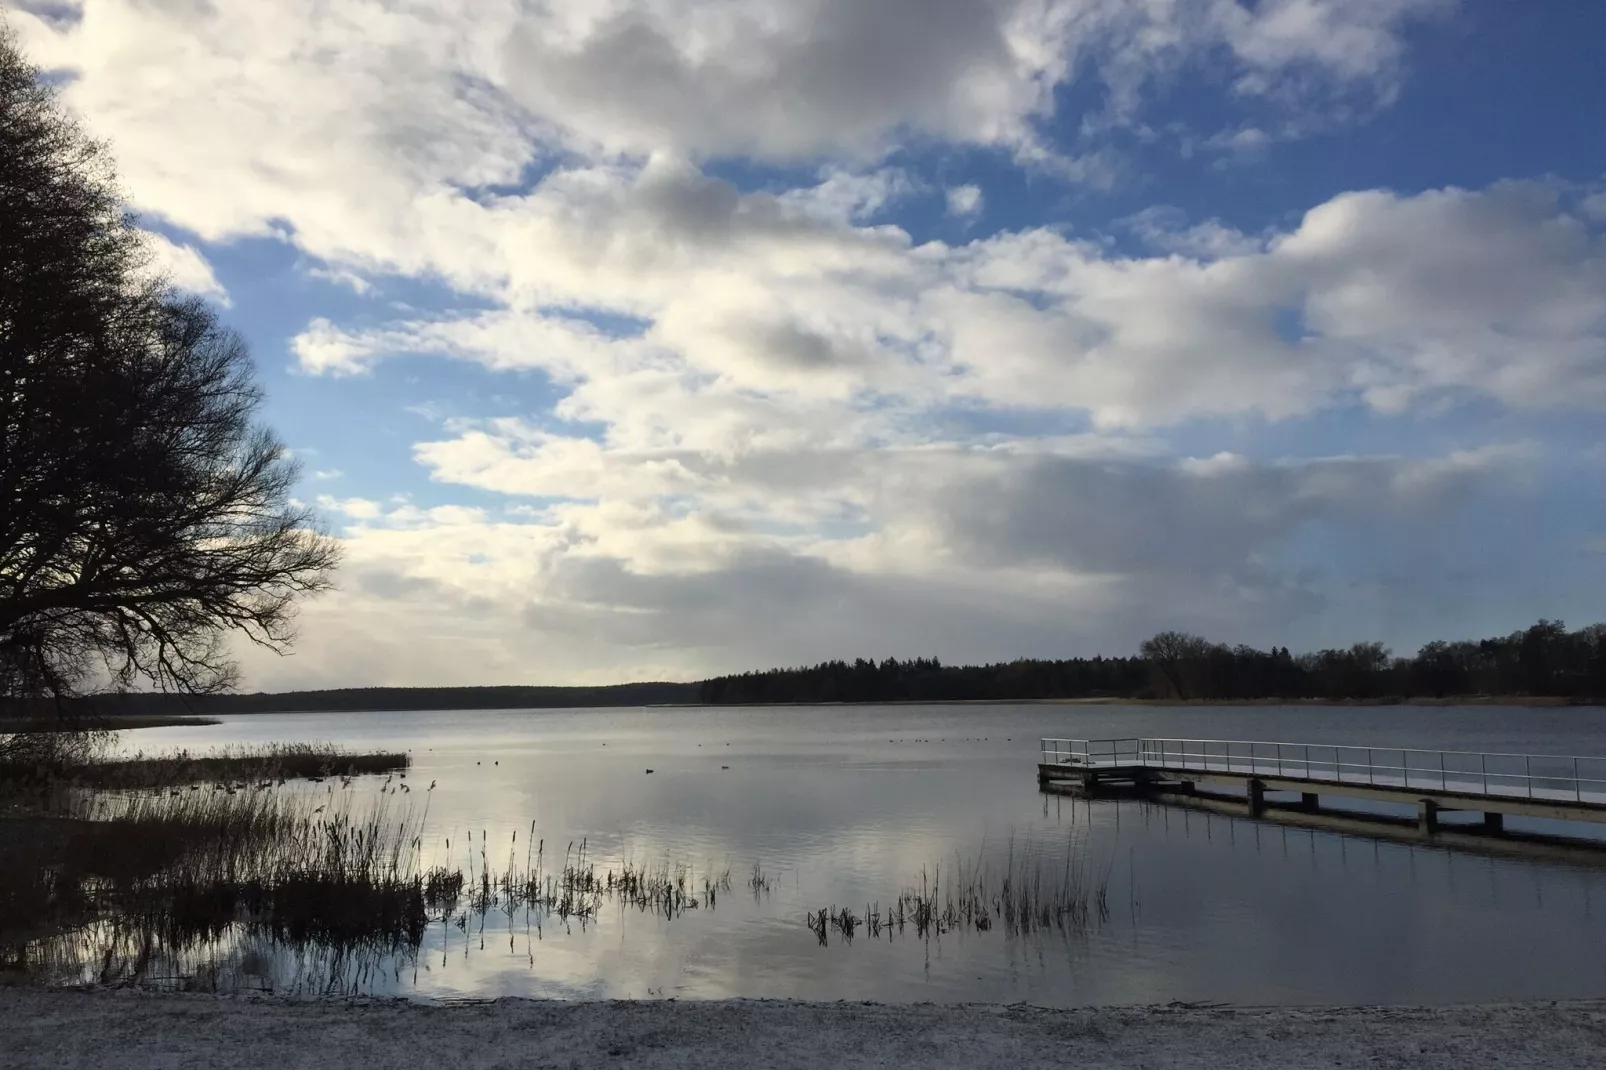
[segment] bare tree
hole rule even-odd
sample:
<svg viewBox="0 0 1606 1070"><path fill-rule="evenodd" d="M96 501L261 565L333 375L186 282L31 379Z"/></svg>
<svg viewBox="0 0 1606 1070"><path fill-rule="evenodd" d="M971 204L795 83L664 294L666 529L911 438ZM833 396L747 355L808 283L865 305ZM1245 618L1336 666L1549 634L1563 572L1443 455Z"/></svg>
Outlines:
<svg viewBox="0 0 1606 1070"><path fill-rule="evenodd" d="M277 650L289 642L294 598L327 588L337 549L290 495L298 470L274 435L255 421L262 400L245 345L199 300L182 298L149 271L141 233L124 211L105 148L85 137L7 35L0 35L0 697L60 697L100 684L204 692L228 688L236 677L224 643L230 631Z"/></svg>
<svg viewBox="0 0 1606 1070"><path fill-rule="evenodd" d="M1140 654L1150 665L1163 687L1173 693L1176 698L1185 700L1191 697L1191 683L1200 662L1212 653L1214 645L1202 637L1177 631L1164 631L1144 641L1140 647Z"/></svg>

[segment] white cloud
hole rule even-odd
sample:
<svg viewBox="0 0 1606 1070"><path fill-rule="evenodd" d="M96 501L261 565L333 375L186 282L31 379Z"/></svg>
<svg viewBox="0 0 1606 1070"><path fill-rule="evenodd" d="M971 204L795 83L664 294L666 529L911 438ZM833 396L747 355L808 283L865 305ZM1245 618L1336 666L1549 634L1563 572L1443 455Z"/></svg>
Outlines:
<svg viewBox="0 0 1606 1070"><path fill-rule="evenodd" d="M377 518L383 513L380 504L370 500L356 497L341 500L329 495L320 495L317 499L317 505L323 510L340 514L350 518L360 520Z"/></svg>
<svg viewBox="0 0 1606 1070"><path fill-rule="evenodd" d="M1379 409L1397 410L1425 393L1446 389L1480 392L1516 406L1599 406L1606 402L1606 244L1598 230L1561 210L1554 190L1538 184L1508 184L1482 192L1447 189L1405 199L1378 191L1344 195L1308 213L1299 229L1276 243L1269 258L1308 281L1302 312L1324 360L1348 362L1352 380Z"/></svg>
<svg viewBox="0 0 1606 1070"><path fill-rule="evenodd" d="M1239 78L1239 88L1246 92L1289 91L1284 78L1305 68L1315 68L1338 80L1372 81L1385 79L1379 88L1386 96L1396 88L1393 81L1403 48L1399 28L1409 18L1442 12L1453 6L1446 0L1267 0L1251 5L1230 1L1210 4L1210 18L1236 57L1250 69Z"/></svg>
<svg viewBox="0 0 1606 1070"><path fill-rule="evenodd" d="M982 210L984 202L983 192L978 185L968 184L949 188L946 192L946 204L948 214L964 218L978 216Z"/></svg>
<svg viewBox="0 0 1606 1070"><path fill-rule="evenodd" d="M885 169L864 173L828 167L820 175L817 185L790 190L778 198L784 204L826 222L862 221L871 218L899 199L916 191L920 184L904 171L896 169Z"/></svg>
<svg viewBox="0 0 1606 1070"><path fill-rule="evenodd" d="M307 277L323 280L349 289L358 296L365 296L374 292L375 288L371 282L353 270L341 268L307 267L306 271Z"/></svg>
<svg viewBox="0 0 1606 1070"><path fill-rule="evenodd" d="M1154 207L1138 213L1126 222L1145 243L1158 250L1200 260L1216 260L1228 257L1250 255L1263 251L1264 243L1262 239L1244 234L1216 219L1189 226L1183 214L1173 209Z"/></svg>
<svg viewBox="0 0 1606 1070"><path fill-rule="evenodd" d="M211 266L200 252L190 245L178 245L160 233L146 231L145 244L149 254L151 269L168 280L173 286L200 296L212 298L225 307L231 304L227 291L217 279Z"/></svg>
<svg viewBox="0 0 1606 1070"><path fill-rule="evenodd" d="M374 267L411 274L443 269L456 285L495 283L474 269L489 240L473 190L516 185L527 171L569 151L594 159L748 154L767 159L868 160L912 138L1001 147L1066 174L1105 175L1098 145L1047 146L1038 125L1054 108L1056 90L1073 80L1102 81L1122 112L1134 112L1185 63L1197 62L1230 70L1244 93L1291 97L1290 109L1346 86L1369 96L1391 91L1407 21L1447 6L1430 0L1278 0L1272 3L1129 3L1124 0L742 0L580 0L551 6L492 0L433 6L394 0L293 0L261 5L146 4L137 0L81 0L63 20L17 14L24 42L43 63L73 72L64 97L113 147L134 205L211 241L242 235L284 234L315 259L358 273Z"/></svg>
<svg viewBox="0 0 1606 1070"><path fill-rule="evenodd" d="M1477 446L1429 459L1358 457L1266 464L1241 445L1168 460L1162 430L1217 419L1245 426L1340 407L1392 412L1477 398L1515 409L1606 408L1606 262L1598 201L1541 185L1341 194L1264 233L1158 211L1128 221L1148 251L1054 225L928 244L884 221L903 198L938 193L956 219L980 217L987 195L912 170L920 148L985 147L1039 170L1089 182L1121 166L1101 137L1114 124L1141 130L1155 101L1183 78L1216 79L1236 100L1208 147L1246 153L1386 104L1401 84L1405 27L1450 6L1433 0L886 0L577 0L559 5L483 0L442 7L391 0L296 0L258 5L86 0L58 21L19 16L25 43L71 74L64 96L113 147L134 206L208 243L257 234L295 245L306 274L369 294L373 279L426 279L474 310L410 313L388 325L313 319L293 342L298 368L311 375L364 375L399 353L542 371L560 399L550 411L506 421L439 405L411 408L434 423L413 457L438 485L507 496L507 511L390 501L388 485L320 499L349 550L339 595L309 604L299 657L272 669L278 683L451 682L673 675L868 651L977 657L1130 647L1158 622L1248 638L1344 597L1298 558L1302 540L1389 538L1430 551L1457 534L1456 511L1538 462L1521 446ZM1063 145L1044 133L1058 100L1106 100ZM194 248L171 246L175 274L203 292L217 281ZM713 178L730 156L754 163L756 192Z"/></svg>
<svg viewBox="0 0 1606 1070"><path fill-rule="evenodd" d="M656 406L744 390L833 403L850 413L877 398L902 414L961 403L1088 412L1102 427L1160 425L1198 417L1254 414L1279 420L1359 399L1384 412L1435 399L1481 395L1516 406L1606 406L1606 239L1547 185L1506 183L1480 191L1445 189L1407 197L1381 190L1345 194L1312 209L1293 229L1250 237L1213 222L1189 227L1162 213L1139 216L1134 226L1168 255L1128 258L1046 228L999 234L962 245L914 244L901 229L818 218L766 193L743 194L680 163L658 159L644 168L556 172L527 196L498 208L499 262L513 310L355 332L317 321L296 342L307 371L356 372L389 352L439 352L500 368L540 367L573 387L561 413L629 428L664 416ZM641 322L640 335L612 336L561 309L601 310Z"/></svg>
<svg viewBox="0 0 1606 1070"><path fill-rule="evenodd" d="M316 318L291 343L300 368L312 374L353 375L365 373L385 357L406 354L425 354L474 358L496 369L539 366L568 377L582 368L598 371L608 350L620 344L584 321L569 317L501 313L472 318L405 322L394 327L360 331L342 329L326 318Z"/></svg>
<svg viewBox="0 0 1606 1070"><path fill-rule="evenodd" d="M1166 463L1151 440L1120 433L1213 415L1283 417L1362 400L1383 409L1444 396L1486 396L1518 407L1606 405L1601 238L1542 186L1345 195L1314 209L1289 230L1252 237L1153 218L1155 238L1184 251L1130 258L1047 229L918 247L899 231L792 212L772 197L737 194L680 165L666 171L558 174L518 206L534 256L508 272L524 302L495 311L356 332L319 324L310 368L367 368L390 352L433 352L498 368L542 368L568 393L552 415L601 427L593 438L527 420L453 421L414 452L434 481L528 501L519 518L448 528L398 509L384 530L349 532L398 613L471 613L474 636L457 639L501 679L596 679L708 671L869 651L985 657L1070 649L1123 651L1162 623L1224 636L1277 638L1353 594L1296 559L1302 539L1391 541L1410 560L1373 564L1374 588L1417 600L1390 613L1419 613L1462 581L1441 576L1442 545L1471 530L1466 503L1511 510L1516 475L1538 463L1526 446L1472 448L1425 460L1352 457L1271 466L1231 452ZM949 413L1020 409L1087 413L1106 430L1079 440L962 430ZM559 309L609 307L640 322L640 334L614 338ZM790 322L820 341L811 344L741 326ZM464 562L463 552L492 535L506 549ZM426 661L405 673L460 672Z"/></svg>
<svg viewBox="0 0 1606 1070"><path fill-rule="evenodd" d="M1260 153L1274 140L1273 135L1258 127L1246 126L1234 130L1221 132L1207 138L1203 144L1208 149L1243 155L1254 155Z"/></svg>
<svg viewBox="0 0 1606 1070"><path fill-rule="evenodd" d="M1431 459L1341 458L1273 465L1220 456L1202 464L974 447L792 455L702 468L664 478L634 475L642 458L604 449L593 450L577 471L571 457L511 454L479 484L540 496L558 471L603 481L599 501L544 505L503 519L475 510L332 502L349 519L341 534L348 556L340 592L308 606L298 655L277 677L298 685L360 679L393 683L585 680L675 676L864 652L992 658L1080 649L1126 652L1158 619L1217 635L1279 638L1341 595L1343 586L1278 556L1311 532L1346 540L1385 533L1412 546L1439 547L1447 533L1465 531L1465 511L1526 475L1532 458L1520 446ZM825 494L856 502L858 524L773 525L723 508L727 503L760 499L778 509ZM490 456L499 440L511 448L518 429L504 426L473 447ZM418 658L399 656L416 642Z"/></svg>

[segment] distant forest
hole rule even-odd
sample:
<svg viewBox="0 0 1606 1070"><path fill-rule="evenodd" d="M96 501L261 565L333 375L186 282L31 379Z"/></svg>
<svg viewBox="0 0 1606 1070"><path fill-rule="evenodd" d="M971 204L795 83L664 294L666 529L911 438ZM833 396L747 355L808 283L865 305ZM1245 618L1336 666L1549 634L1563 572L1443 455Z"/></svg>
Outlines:
<svg viewBox="0 0 1606 1070"><path fill-rule="evenodd" d="M155 693L101 694L76 701L96 715L244 714L278 712L342 712L419 710L619 707L698 702L697 683L650 682L600 686L506 686L418 688L384 687L270 693L224 694L184 696Z"/></svg>
<svg viewBox="0 0 1606 1070"><path fill-rule="evenodd" d="M1569 632L1560 621L1542 621L1504 637L1426 644L1413 657L1397 658L1383 644L1371 642L1295 655L1285 646L1268 650L1218 644L1187 633L1165 632L1146 640L1134 656L1015 661L973 666L945 666L937 658L831 661L808 667L771 669L689 683L653 682L605 686L384 688L186 696L147 693L93 696L73 703L101 715L241 714L245 713L611 707L681 704L744 704L1104 698L1201 701L1277 700L1368 701L1484 696L1606 700L1606 623Z"/></svg>
<svg viewBox="0 0 1606 1070"><path fill-rule="evenodd" d="M1138 656L1016 661L977 666L945 666L937 658L831 661L808 667L774 669L708 679L699 686L699 700L708 704L1052 699L1109 697L1184 700L1369 700L1463 696L1538 696L1581 699L1606 697L1606 623L1569 632L1560 621L1541 620L1529 628L1502 637L1426 644L1414 657L1396 658L1383 644L1372 642L1296 655L1283 646L1268 650L1218 644L1188 633L1164 632L1142 643Z"/></svg>

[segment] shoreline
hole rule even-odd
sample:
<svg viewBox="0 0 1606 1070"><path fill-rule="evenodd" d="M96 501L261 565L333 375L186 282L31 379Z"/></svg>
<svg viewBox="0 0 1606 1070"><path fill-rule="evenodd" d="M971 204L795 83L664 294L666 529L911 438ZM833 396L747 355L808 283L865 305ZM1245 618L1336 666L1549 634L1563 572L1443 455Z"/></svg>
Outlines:
<svg viewBox="0 0 1606 1070"><path fill-rule="evenodd" d="M1254 699L1172 699L1115 697L1111 696L1053 698L928 699L896 699L875 701L783 702L755 703L661 703L641 708L667 709L811 708L889 706L1117 706L1195 708L1265 707L1358 708L1405 707L1485 707L1606 709L1606 698L1579 699L1566 696L1474 696L1426 697L1395 696L1377 699L1268 698Z"/></svg>
<svg viewBox="0 0 1606 1070"><path fill-rule="evenodd" d="M66 722L32 719L0 718L0 734L41 733L75 731L85 728L110 731L130 731L148 728L175 727L202 727L219 725L223 723L218 717L194 715L166 715L115 714Z"/></svg>
<svg viewBox="0 0 1606 1070"><path fill-rule="evenodd" d="M195 714L114 713L101 716L103 726L114 730L174 726L216 726L224 718L305 714L313 715L461 712L580 712L631 709L763 709L900 706L1048 706L1210 708L1264 707L1321 708L1410 707L1482 707L1606 709L1606 697L1510 695L1457 695L1453 696L1393 696L1371 699L1281 698L1232 699L1175 699L1098 696L1035 698L913 699L731 703L663 702L570 705L490 705L482 704L422 706L322 707L224 709ZM14 718L0 718L0 734L41 723Z"/></svg>
<svg viewBox="0 0 1606 1070"><path fill-rule="evenodd" d="M983 1066L1043 1066L1211 1068L1228 1065L1245 1070L1356 1067L1444 1070L1536 1070L1606 1064L1606 1000L1414 1007L1204 1008L1178 1005L1054 1010L1025 1005L828 1003L740 1000L701 1002L558 1002L509 999L441 1005L386 999L296 1002L268 998L146 994L135 991L50 990L0 987L0 1067L274 1067L278 1070L343 1065L476 1068L539 1066L602 1067L793 1067L809 1070L918 1065L928 1070Z"/></svg>
<svg viewBox="0 0 1606 1070"><path fill-rule="evenodd" d="M1480 696L1396 697L1381 699L1168 699L1109 697L949 699L900 699L871 701L735 703L657 703L617 706L530 707L444 706L426 710L421 708L371 709L302 709L233 711L212 715L181 717L118 715L106 717L107 727L127 729L173 726L215 726L223 723L222 717L284 716L305 714L322 716L409 713L602 712L626 709L666 710L683 709L785 709L929 706L1050 706L1192 708L1286 707L1297 708L1476 707L1606 709L1606 698L1578 699L1565 696ZM0 733L13 730L0 721Z"/></svg>

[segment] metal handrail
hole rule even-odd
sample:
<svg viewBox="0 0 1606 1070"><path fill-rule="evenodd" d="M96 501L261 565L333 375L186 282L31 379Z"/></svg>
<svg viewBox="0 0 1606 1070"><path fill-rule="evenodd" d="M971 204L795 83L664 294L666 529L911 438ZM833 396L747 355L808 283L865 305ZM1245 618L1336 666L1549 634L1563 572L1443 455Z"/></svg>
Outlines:
<svg viewBox="0 0 1606 1070"><path fill-rule="evenodd" d="M1348 744L1316 743L1262 740L1230 740L1207 738L1158 737L1140 737L1139 742L1193 743L1244 746L1266 746L1355 750L1375 749L1396 753L1403 751L1410 753L1497 757L1528 758L1551 760L1563 759L1567 760L1606 761L1606 756L1582 756L1520 752L1482 752L1390 746L1385 747ZM1123 742L1132 737L1125 737L1117 741ZM1090 742L1106 742L1101 739Z"/></svg>
<svg viewBox="0 0 1606 1070"><path fill-rule="evenodd" d="M1263 773L1314 781L1325 776L1337 782L1357 782L1447 791L1494 796L1535 795L1536 788L1548 798L1569 794L1581 802L1585 786L1606 788L1606 776L1585 774L1606 771L1606 757L1447 750L1246 740L1220 740L1159 737L1081 740L1046 737L1040 740L1044 764L1155 766L1207 771ZM1535 763L1571 765L1571 776L1534 771ZM1520 759L1521 773L1501 768ZM1399 755L1399 765L1377 759ZM1458 760L1477 758L1476 769ZM1413 763L1412 757L1431 759L1431 764ZM1343 759L1365 753L1365 762Z"/></svg>

